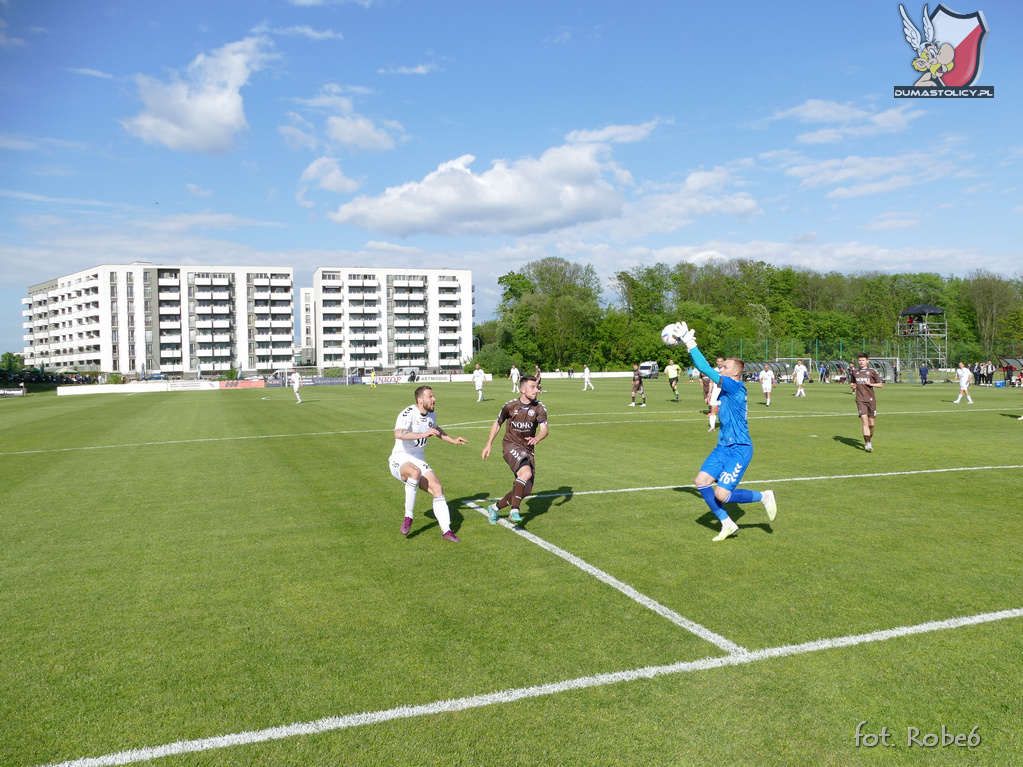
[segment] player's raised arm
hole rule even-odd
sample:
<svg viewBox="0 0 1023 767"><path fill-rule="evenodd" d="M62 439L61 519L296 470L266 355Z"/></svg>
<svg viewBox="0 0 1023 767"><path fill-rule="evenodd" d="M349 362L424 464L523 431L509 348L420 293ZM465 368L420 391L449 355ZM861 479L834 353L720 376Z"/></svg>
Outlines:
<svg viewBox="0 0 1023 767"><path fill-rule="evenodd" d="M439 437L444 441L458 445L467 444L469 441L462 437L452 437L441 428L438 425L437 429Z"/></svg>
<svg viewBox="0 0 1023 767"><path fill-rule="evenodd" d="M688 327L685 322L681 322L675 324L675 335L679 342L683 343L688 350L694 365L697 369L711 380L716 385L720 384L721 377L720 373L710 366L706 359L697 347L697 343L695 337L695 331Z"/></svg>

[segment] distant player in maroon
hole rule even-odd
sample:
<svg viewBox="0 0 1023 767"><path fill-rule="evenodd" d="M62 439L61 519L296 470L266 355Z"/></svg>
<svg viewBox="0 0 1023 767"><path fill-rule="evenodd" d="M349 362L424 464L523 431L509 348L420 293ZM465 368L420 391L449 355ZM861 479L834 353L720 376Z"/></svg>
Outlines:
<svg viewBox="0 0 1023 767"><path fill-rule="evenodd" d="M637 393L641 396L642 400L641 407L645 407L645 393L643 385L643 380L638 363L634 363L633 378L630 407L635 407L636 405L635 401Z"/></svg>
<svg viewBox="0 0 1023 767"><path fill-rule="evenodd" d="M874 389L883 387L883 381L877 370L868 367L869 356L862 352L858 357L858 368L850 371L850 385L855 394L855 399L859 416L862 422L865 452L872 452L872 436L874 431L876 412L876 402L874 394Z"/></svg>
<svg viewBox="0 0 1023 767"><path fill-rule="evenodd" d="M503 425L507 424L502 444L504 459L515 476L512 488L505 496L487 509L490 524L497 524L500 509L511 506L509 520L517 523L522 521L520 513L521 502L531 493L535 478L535 466L534 447L548 435L547 412L543 404L536 399L539 392L539 384L534 376L523 376L520 380L520 397L505 404L491 428L487 442L482 451L482 459L487 461L494 440Z"/></svg>

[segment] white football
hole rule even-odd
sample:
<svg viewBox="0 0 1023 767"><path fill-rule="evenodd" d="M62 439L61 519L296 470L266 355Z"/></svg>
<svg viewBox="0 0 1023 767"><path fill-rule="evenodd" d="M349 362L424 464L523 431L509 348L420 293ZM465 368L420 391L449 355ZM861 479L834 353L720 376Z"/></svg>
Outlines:
<svg viewBox="0 0 1023 767"><path fill-rule="evenodd" d="M678 339L674 334L675 324L669 324L662 329L661 338L664 344L670 347L678 346Z"/></svg>

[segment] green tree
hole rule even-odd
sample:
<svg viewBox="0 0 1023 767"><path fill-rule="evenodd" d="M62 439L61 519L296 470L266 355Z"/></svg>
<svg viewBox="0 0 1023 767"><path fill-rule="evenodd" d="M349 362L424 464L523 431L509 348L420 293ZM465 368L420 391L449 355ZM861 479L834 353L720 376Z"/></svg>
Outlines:
<svg viewBox="0 0 1023 767"><path fill-rule="evenodd" d="M24 369L24 360L22 355L9 352L5 352L0 359L0 368L9 373L14 373L19 372Z"/></svg>

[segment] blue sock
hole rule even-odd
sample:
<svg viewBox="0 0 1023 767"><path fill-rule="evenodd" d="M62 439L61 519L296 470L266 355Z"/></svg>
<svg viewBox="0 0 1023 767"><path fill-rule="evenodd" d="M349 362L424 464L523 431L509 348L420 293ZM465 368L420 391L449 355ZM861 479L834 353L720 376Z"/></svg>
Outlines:
<svg viewBox="0 0 1023 767"><path fill-rule="evenodd" d="M728 518L727 513L715 496L713 486L698 486L697 489L703 497L709 508L719 520L723 521Z"/></svg>
<svg viewBox="0 0 1023 767"><path fill-rule="evenodd" d="M762 500L762 493L737 488L732 490L726 502L741 504L754 502L758 502Z"/></svg>

